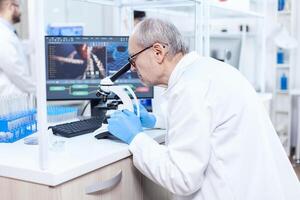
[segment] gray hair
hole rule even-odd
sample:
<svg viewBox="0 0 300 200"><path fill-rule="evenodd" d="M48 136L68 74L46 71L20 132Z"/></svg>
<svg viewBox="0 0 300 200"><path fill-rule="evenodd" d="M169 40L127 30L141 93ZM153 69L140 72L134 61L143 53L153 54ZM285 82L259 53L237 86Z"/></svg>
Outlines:
<svg viewBox="0 0 300 200"><path fill-rule="evenodd" d="M146 18L137 25L134 31L134 34L138 45L144 48L145 48L152 45L157 42L158 43L167 44L169 47L169 55L172 56L176 55L177 53L181 53L185 54L188 53L188 49L185 44L183 40L183 38L179 31L175 26L175 25L167 21L155 18Z"/></svg>

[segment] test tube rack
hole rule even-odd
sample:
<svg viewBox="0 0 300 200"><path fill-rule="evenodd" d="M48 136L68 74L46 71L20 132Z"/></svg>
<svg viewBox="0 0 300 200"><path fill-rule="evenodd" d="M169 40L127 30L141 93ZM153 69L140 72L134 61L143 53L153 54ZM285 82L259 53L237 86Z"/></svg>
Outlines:
<svg viewBox="0 0 300 200"><path fill-rule="evenodd" d="M0 117L0 143L12 143L17 141L23 138L36 132L37 132L37 129L36 110L29 110L29 111L17 113L12 114Z"/></svg>

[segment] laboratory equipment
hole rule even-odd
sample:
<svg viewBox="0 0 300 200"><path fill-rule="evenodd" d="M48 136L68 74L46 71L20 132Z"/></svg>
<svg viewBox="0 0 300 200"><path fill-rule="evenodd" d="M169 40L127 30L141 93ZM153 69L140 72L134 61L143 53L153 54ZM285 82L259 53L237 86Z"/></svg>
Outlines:
<svg viewBox="0 0 300 200"><path fill-rule="evenodd" d="M0 143L11 143L16 141L36 132L37 130L36 112L35 105L35 99L33 95L19 94L21 95L16 95L12 97L10 96L4 96L0 97Z"/></svg>
<svg viewBox="0 0 300 200"><path fill-rule="evenodd" d="M132 89L128 86L124 85L115 85L114 82L121 77L128 71L130 70L131 66L132 65L128 62L124 65L116 72L111 76L109 76L101 80L99 87L96 94L99 97L101 97L101 103L105 103L107 101L108 97L111 93L114 93L118 97L120 101L116 105L116 109L121 110L125 113L129 112L133 114L134 111L139 118L140 116L140 110L139 103L135 94ZM107 130L103 132L103 130L100 132L100 129L98 129L93 133L97 134L97 139L101 137L102 134L108 135L109 133ZM115 113L110 113L113 114Z"/></svg>
<svg viewBox="0 0 300 200"><path fill-rule="evenodd" d="M51 105L47 106L47 119L49 123L60 122L69 120L77 118L78 114L78 107L74 106L58 106Z"/></svg>
<svg viewBox="0 0 300 200"><path fill-rule="evenodd" d="M283 64L284 62L284 53L282 49L280 47L277 52L277 64Z"/></svg>
<svg viewBox="0 0 300 200"><path fill-rule="evenodd" d="M218 60L222 61L231 65L238 69L239 69L239 65L241 48L241 38L229 38L225 36L227 34L224 34L224 37L211 37L210 42L210 56Z"/></svg>
<svg viewBox="0 0 300 200"><path fill-rule="evenodd" d="M24 139L24 144L29 145L38 145L38 138L36 137L27 137L25 138Z"/></svg>
<svg viewBox="0 0 300 200"><path fill-rule="evenodd" d="M288 86L287 80L287 76L283 73L280 79L280 89L283 90L287 90Z"/></svg>
<svg viewBox="0 0 300 200"><path fill-rule="evenodd" d="M278 11L280 11L284 10L285 6L285 0L278 0Z"/></svg>
<svg viewBox="0 0 300 200"><path fill-rule="evenodd" d="M138 106L137 107L137 111L136 113L139 117L139 104L136 96L132 89L129 86L125 85L116 85L113 83L128 71L130 70L131 64L128 62L122 67L114 74L111 76L105 78L105 79L101 80L96 96L101 97L102 101L105 102L107 101L109 95L113 93L114 94L119 98L121 103L117 106L119 107L121 106L123 107L119 109L126 109L132 112L134 112L134 105Z"/></svg>
<svg viewBox="0 0 300 200"><path fill-rule="evenodd" d="M90 118L83 120L67 123L48 127L52 129L53 134L69 138L72 137L88 133L90 133L101 127L102 125L103 118L97 117L92 117L94 118Z"/></svg>
<svg viewBox="0 0 300 200"><path fill-rule="evenodd" d="M101 102L105 103L107 101L109 94L114 93L120 100L114 105L116 109L120 109L121 110L126 109L130 111L134 112L134 103L137 107L136 112L139 117L139 110L140 110L137 98L133 91L129 86L125 85L114 85L113 81L115 81L127 72L131 67L130 63L126 63L124 66L111 76L105 78L101 80L98 91L97 90L96 96L100 97ZM53 134L58 135L65 137L72 137L92 132L100 128L101 128L103 120L104 115L99 115L99 117L92 118L84 120L63 124L48 127L52 129Z"/></svg>

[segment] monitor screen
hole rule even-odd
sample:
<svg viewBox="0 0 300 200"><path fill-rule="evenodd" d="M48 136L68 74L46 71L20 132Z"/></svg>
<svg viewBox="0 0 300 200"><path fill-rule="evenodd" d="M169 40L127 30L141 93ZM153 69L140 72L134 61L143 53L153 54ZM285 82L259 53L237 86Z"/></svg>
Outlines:
<svg viewBox="0 0 300 200"><path fill-rule="evenodd" d="M86 100L99 99L96 95L100 80L115 73L120 68L127 63L128 53L128 36L46 36L45 40L46 48L46 66L47 98L49 100ZM130 86L136 94L138 98L153 98L153 87L145 87L140 81L136 73L128 71L115 82L117 84L125 84Z"/></svg>

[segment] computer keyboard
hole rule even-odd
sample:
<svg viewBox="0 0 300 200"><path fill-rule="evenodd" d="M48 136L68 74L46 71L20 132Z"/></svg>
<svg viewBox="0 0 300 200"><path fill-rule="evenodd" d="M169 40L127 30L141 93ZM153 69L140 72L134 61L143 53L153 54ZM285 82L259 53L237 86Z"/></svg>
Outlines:
<svg viewBox="0 0 300 200"><path fill-rule="evenodd" d="M72 137L88 133L90 133L101 127L102 125L103 118L93 117L95 118L91 118L73 122L62 124L60 124L55 126L51 126L50 125L49 130L51 127L53 134L58 135L69 138Z"/></svg>

